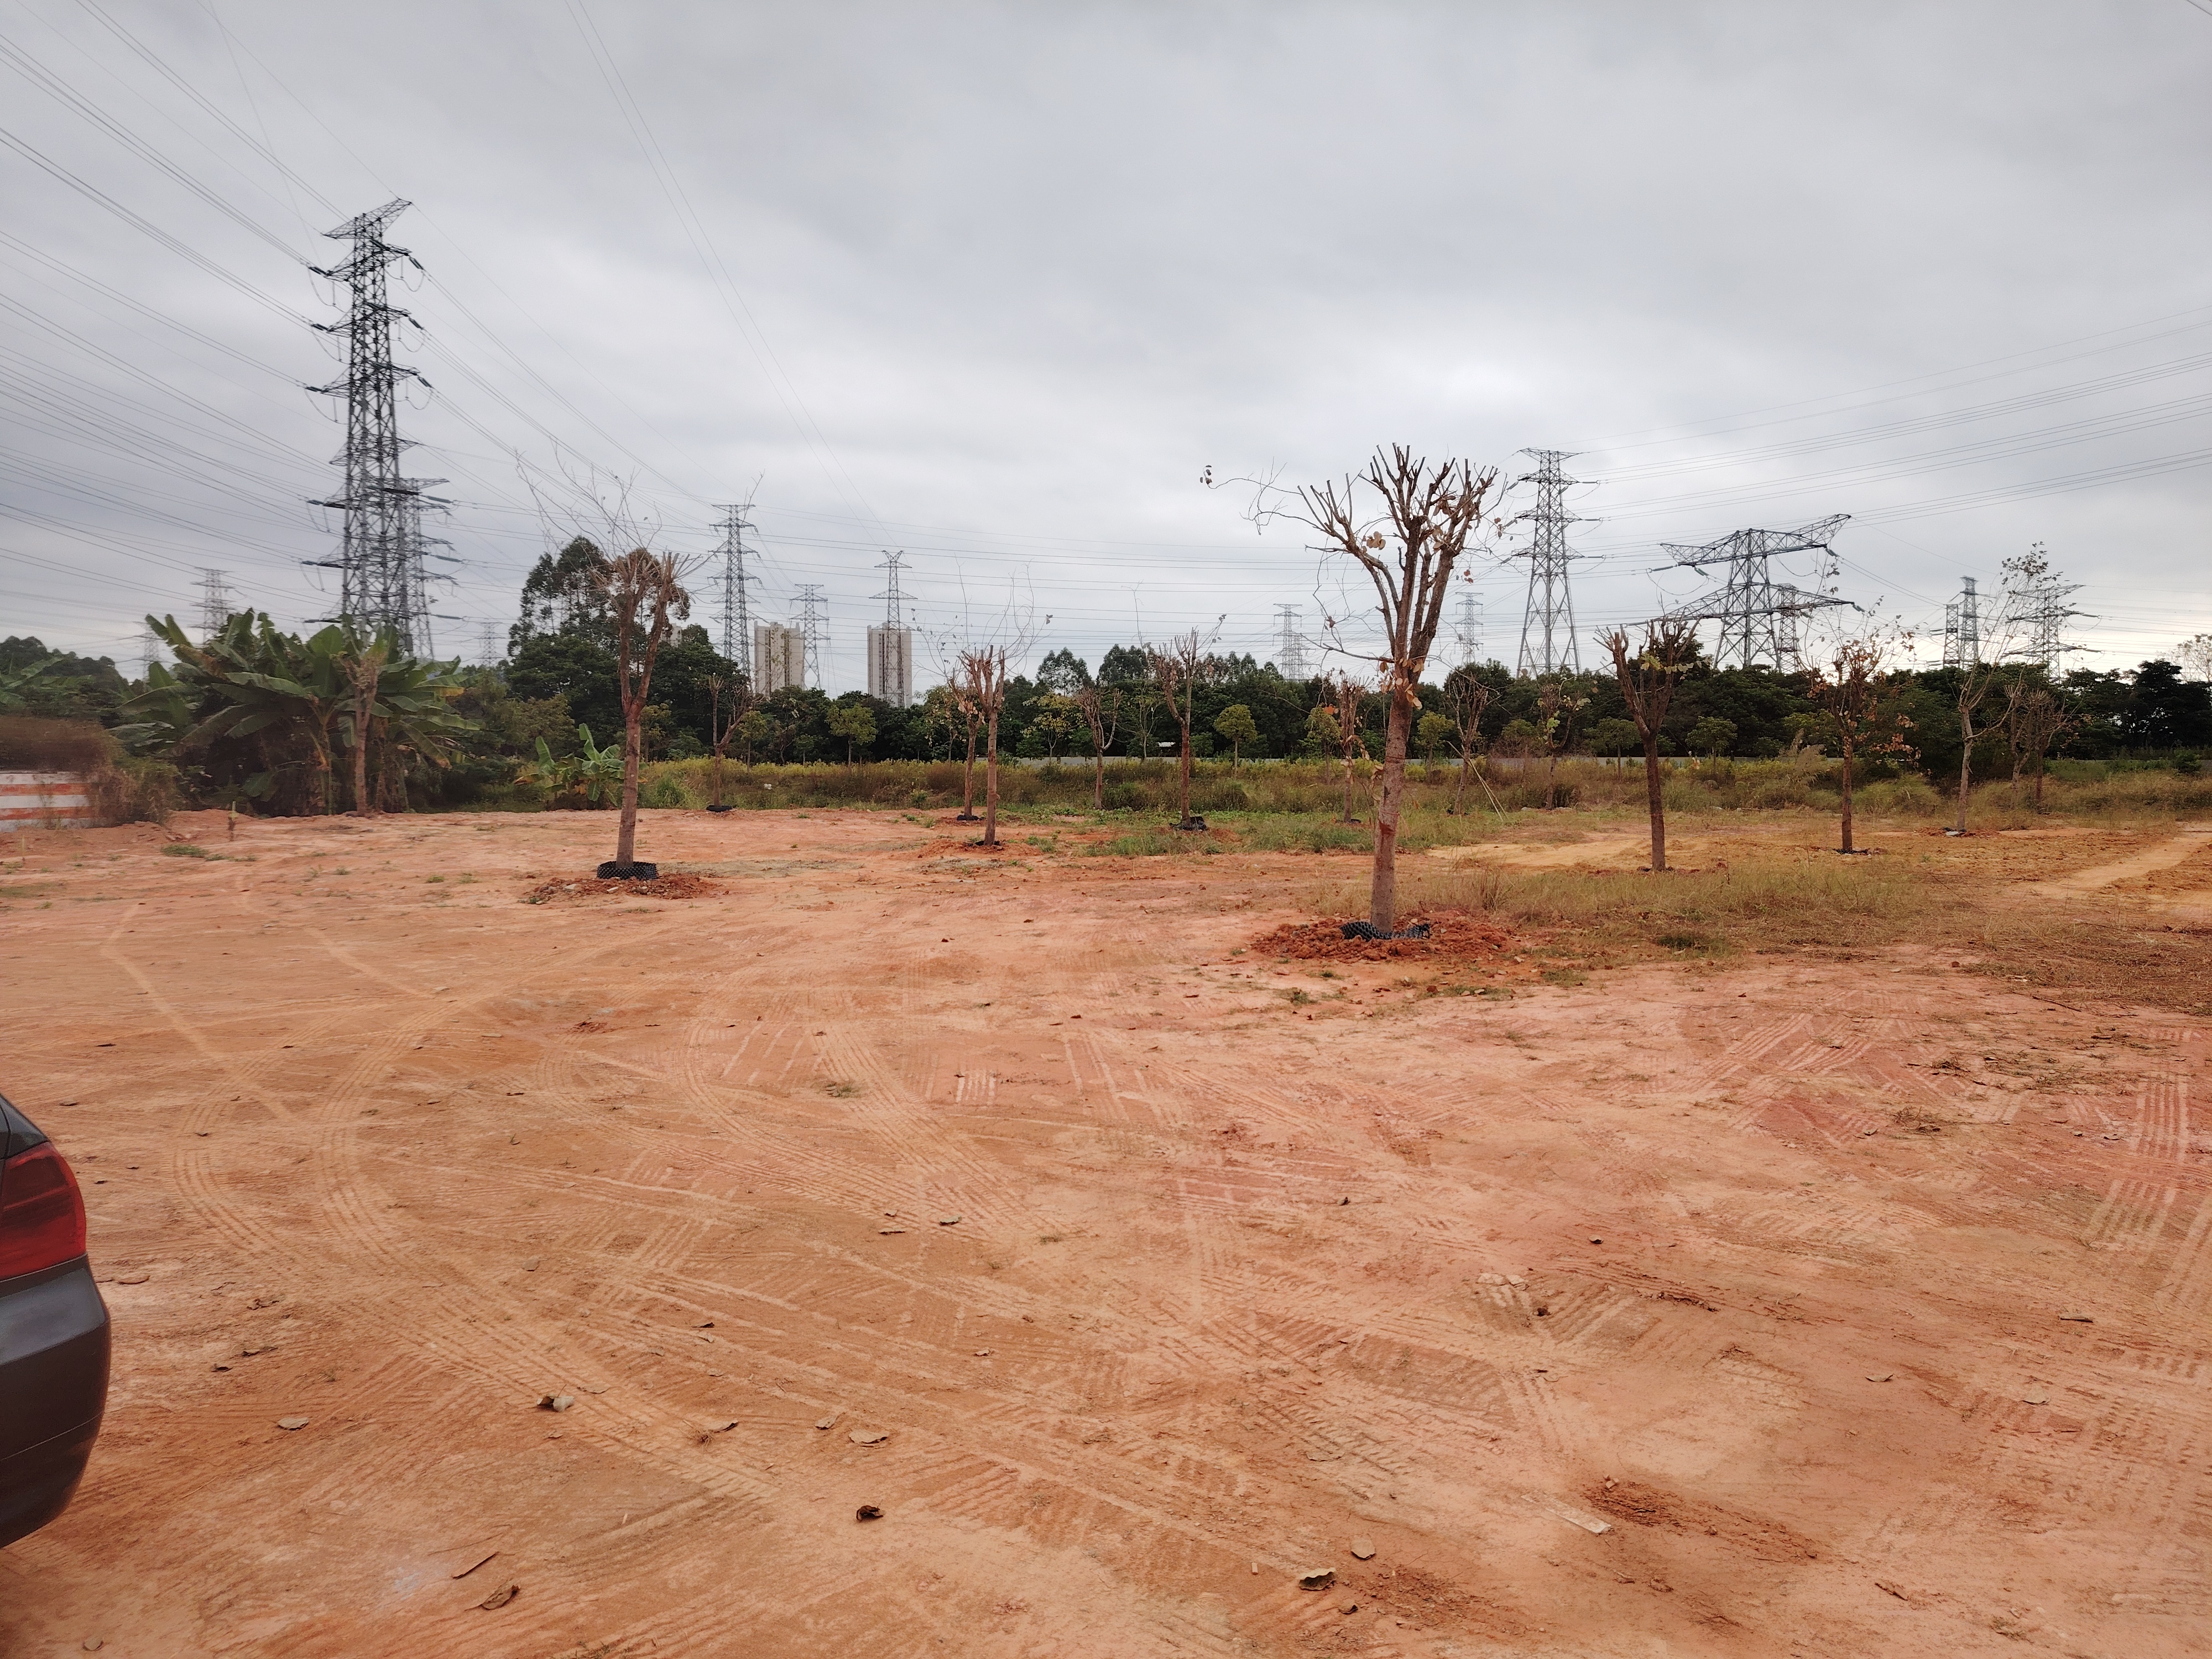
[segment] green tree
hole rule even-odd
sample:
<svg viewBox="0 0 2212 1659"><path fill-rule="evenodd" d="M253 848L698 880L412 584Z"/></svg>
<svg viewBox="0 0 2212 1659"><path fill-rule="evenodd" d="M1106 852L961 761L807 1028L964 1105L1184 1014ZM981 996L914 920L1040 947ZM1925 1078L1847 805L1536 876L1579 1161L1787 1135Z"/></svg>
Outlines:
<svg viewBox="0 0 2212 1659"><path fill-rule="evenodd" d="M1316 704L1309 712L1306 720L1304 746L1306 753L1312 757L1323 757L1334 755L1340 746L1341 731L1335 710L1328 702Z"/></svg>
<svg viewBox="0 0 2212 1659"><path fill-rule="evenodd" d="M1433 767L1437 751L1452 738L1455 730L1453 722L1443 714L1433 711L1422 714L1415 731L1416 743L1429 766Z"/></svg>
<svg viewBox="0 0 2212 1659"><path fill-rule="evenodd" d="M1686 745L1693 753L1703 753L1717 760L1723 755L1732 751L1738 735L1738 728L1734 721L1717 716L1706 716L1693 725L1687 734Z"/></svg>
<svg viewBox="0 0 2212 1659"><path fill-rule="evenodd" d="M526 578L521 591L519 619L510 631L510 654L519 653L530 641L560 635L586 641L608 652L613 648L614 631L605 586L611 565L601 550L586 538L575 537L557 554L542 555Z"/></svg>
<svg viewBox="0 0 2212 1659"><path fill-rule="evenodd" d="M14 709L40 716L106 722L131 693L131 686L110 659L51 651L35 636L12 636L0 641L0 709Z"/></svg>
<svg viewBox="0 0 2212 1659"><path fill-rule="evenodd" d="M1216 716L1212 723L1214 731L1232 745L1232 768L1241 767L1241 748L1244 744L1255 741L1260 734L1250 708L1244 703L1231 705Z"/></svg>
<svg viewBox="0 0 2212 1659"><path fill-rule="evenodd" d="M757 708L748 711L737 723L737 732L744 745L745 764L752 765L756 749L766 745L773 736L775 728L770 718L761 709Z"/></svg>
<svg viewBox="0 0 2212 1659"><path fill-rule="evenodd" d="M1056 758L1080 726L1083 718L1076 694L1047 690L1030 699L1025 738L1034 733L1036 751L1043 757ZM1030 749L1025 746L1022 752L1028 754Z"/></svg>
<svg viewBox="0 0 2212 1659"><path fill-rule="evenodd" d="M855 746L864 746L872 744L878 733L873 712L863 702L841 702L830 707L827 715L828 730L834 735L845 739L848 750L848 764L853 763Z"/></svg>
<svg viewBox="0 0 2212 1659"><path fill-rule="evenodd" d="M1613 717L1597 721L1590 728L1587 744L1593 754L1607 757L1619 757L1638 752L1642 740L1632 720Z"/></svg>

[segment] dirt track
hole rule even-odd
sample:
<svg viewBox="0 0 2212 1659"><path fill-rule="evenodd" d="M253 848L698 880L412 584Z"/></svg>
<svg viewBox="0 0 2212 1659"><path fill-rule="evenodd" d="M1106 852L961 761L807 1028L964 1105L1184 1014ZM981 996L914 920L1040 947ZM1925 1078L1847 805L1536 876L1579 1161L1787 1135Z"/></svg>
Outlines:
<svg viewBox="0 0 2212 1659"><path fill-rule="evenodd" d="M719 881L709 898L520 897L605 855L605 817L483 818L191 826L221 860L167 856L146 830L47 837L3 888L4 1088L76 1158L118 1341L109 1427L74 1510L0 1557L0 1654L177 1655L1146 1655L2177 1654L2202 1652L2211 1599L2212 1178L2203 1030L2152 1012L2062 1010L1908 951L1876 963L1653 969L1502 997L1419 995L1397 965L1279 964L1231 953L1302 912L1315 858L983 860L890 815L649 814L641 850Z"/></svg>

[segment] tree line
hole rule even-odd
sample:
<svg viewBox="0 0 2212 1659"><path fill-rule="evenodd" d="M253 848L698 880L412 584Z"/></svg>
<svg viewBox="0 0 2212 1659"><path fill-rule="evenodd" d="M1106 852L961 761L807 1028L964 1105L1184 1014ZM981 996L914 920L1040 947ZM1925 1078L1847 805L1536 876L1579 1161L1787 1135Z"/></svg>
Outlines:
<svg viewBox="0 0 2212 1659"><path fill-rule="evenodd" d="M173 659L143 681L127 679L111 660L50 652L33 638L0 640L0 708L114 727L137 751L175 760L191 795L252 799L271 811L315 811L350 798L353 715L344 712L347 665L375 643L343 630L292 635L249 612L202 645L166 618L155 624ZM511 781L539 754L582 769L625 729L605 555L581 538L540 559L524 585L520 617L498 664L416 661L387 645L380 674L393 688L360 752L384 804L458 805ZM1390 695L1355 672L1294 678L1244 653L1200 651L1170 697L1151 646L1125 643L1091 663L1066 647L1044 651L1027 673L1012 663L996 696L999 752L1019 759L1182 757L1202 759L1341 761L1350 752L1380 757L1387 743ZM1961 723L1958 703L1978 674L1958 667L1886 671L1883 694L1899 718L1899 741L1864 760L1863 777L1917 769L1936 781L2008 769L2030 719L2051 721L2046 757L2190 757L2212 744L2212 686L2174 661L2154 658L2130 670L2049 673L2030 663L1987 664L1977 706L2013 714ZM807 686L755 699L702 626L675 625L659 652L639 723L641 757L793 763L962 759L969 739L956 668L910 708ZM1494 660L1426 675L1410 689L1409 751L1435 762L1474 754L1636 756L1644 745L1628 697L1614 672L1522 678ZM1837 747L1816 672L1714 666L1687 638L1655 738L1658 755L1755 759Z"/></svg>

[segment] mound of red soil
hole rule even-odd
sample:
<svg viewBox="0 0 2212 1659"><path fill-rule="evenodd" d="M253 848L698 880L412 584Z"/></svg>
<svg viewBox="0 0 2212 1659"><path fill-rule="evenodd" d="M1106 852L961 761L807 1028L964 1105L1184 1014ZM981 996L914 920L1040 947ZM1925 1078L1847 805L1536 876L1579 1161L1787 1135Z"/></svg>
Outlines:
<svg viewBox="0 0 2212 1659"><path fill-rule="evenodd" d="M1421 917L1401 917L1401 928L1425 920L1431 930L1428 939L1374 940L1343 937L1340 920L1284 926L1252 944L1251 951L1302 959L1381 961L1393 959L1459 959L1496 955L1511 947L1511 936L1504 929L1461 913L1446 913Z"/></svg>
<svg viewBox="0 0 2212 1659"><path fill-rule="evenodd" d="M717 884L700 876L673 872L645 882L592 878L544 884L524 895L524 902L534 904L600 894L641 896L664 899L690 899L715 896L723 890Z"/></svg>

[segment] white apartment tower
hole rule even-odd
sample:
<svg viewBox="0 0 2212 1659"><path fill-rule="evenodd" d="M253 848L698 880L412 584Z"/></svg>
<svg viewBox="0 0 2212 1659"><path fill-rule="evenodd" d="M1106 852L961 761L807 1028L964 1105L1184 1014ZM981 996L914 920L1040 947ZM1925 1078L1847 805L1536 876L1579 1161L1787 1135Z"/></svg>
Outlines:
<svg viewBox="0 0 2212 1659"><path fill-rule="evenodd" d="M805 684L805 635L800 629L770 623L756 623L753 629L753 690L757 696L767 696L787 687L799 687Z"/></svg>
<svg viewBox="0 0 2212 1659"><path fill-rule="evenodd" d="M912 702L912 629L897 626L871 626L867 631L867 695L896 707L904 708Z"/></svg>

